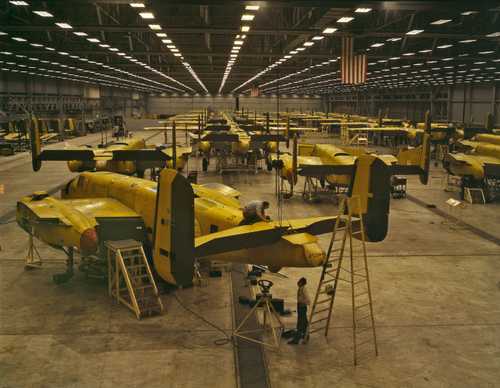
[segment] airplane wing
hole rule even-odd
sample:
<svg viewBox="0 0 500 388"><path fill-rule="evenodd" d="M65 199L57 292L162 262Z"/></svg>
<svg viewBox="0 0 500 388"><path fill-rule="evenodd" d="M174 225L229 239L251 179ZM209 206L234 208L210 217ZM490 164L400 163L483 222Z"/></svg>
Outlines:
<svg viewBox="0 0 500 388"><path fill-rule="evenodd" d="M312 235L324 234L332 231L335 223L336 217L313 217L309 218L292 220L286 220L281 223L279 221L265 222L260 222L250 225L245 225L232 228L219 232L213 233L195 238L195 256L202 257L241 249L245 249L272 244L277 242L282 238L290 234L305 233Z"/></svg>
<svg viewBox="0 0 500 388"><path fill-rule="evenodd" d="M241 195L241 193L233 188L229 186L220 183L214 182L209 182L211 183L206 183L199 186L206 188L207 188L211 190L216 191L225 196L226 196L238 199Z"/></svg>

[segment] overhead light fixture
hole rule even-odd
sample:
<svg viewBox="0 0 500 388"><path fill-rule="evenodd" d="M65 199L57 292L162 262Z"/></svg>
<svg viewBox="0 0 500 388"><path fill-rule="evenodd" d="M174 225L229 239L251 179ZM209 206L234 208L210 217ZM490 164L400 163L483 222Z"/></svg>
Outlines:
<svg viewBox="0 0 500 388"><path fill-rule="evenodd" d="M358 13L367 13L373 10L370 8L358 8L353 12Z"/></svg>
<svg viewBox="0 0 500 388"><path fill-rule="evenodd" d="M182 57L183 56L179 53L174 53L174 56L178 57Z"/></svg>
<svg viewBox="0 0 500 388"><path fill-rule="evenodd" d="M94 43L99 43L100 41L99 39L95 38L87 38L87 41Z"/></svg>
<svg viewBox="0 0 500 388"><path fill-rule="evenodd" d="M412 56L416 54L412 52L408 52L410 53L404 53L401 55L406 56Z"/></svg>
<svg viewBox="0 0 500 388"><path fill-rule="evenodd" d="M159 32L161 33L156 33L157 36L162 38L166 38L167 36L167 34L163 32Z"/></svg>
<svg viewBox="0 0 500 388"><path fill-rule="evenodd" d="M390 38L386 40L389 41L394 42L399 41L403 39L400 37L396 37L394 38Z"/></svg>
<svg viewBox="0 0 500 388"><path fill-rule="evenodd" d="M303 45L303 46L310 47L314 45L314 42L308 41L309 42L305 42Z"/></svg>
<svg viewBox="0 0 500 388"><path fill-rule="evenodd" d="M73 28L70 24L62 22L58 23L54 23L58 26L63 29L71 29Z"/></svg>
<svg viewBox="0 0 500 388"><path fill-rule="evenodd" d="M180 51L176 48L172 48L171 51L175 53Z"/></svg>
<svg viewBox="0 0 500 388"><path fill-rule="evenodd" d="M245 8L245 10L256 11L260 9L260 6L258 5L246 5Z"/></svg>
<svg viewBox="0 0 500 388"><path fill-rule="evenodd" d="M311 39L317 41L324 39L324 36L321 36L317 35L319 36L315 36Z"/></svg>
<svg viewBox="0 0 500 388"><path fill-rule="evenodd" d="M42 44L34 43L30 43L31 46L36 47L43 47L43 45Z"/></svg>
<svg viewBox="0 0 500 388"><path fill-rule="evenodd" d="M376 47L374 48L384 46L384 43L375 43L370 46L371 47Z"/></svg>
<svg viewBox="0 0 500 388"><path fill-rule="evenodd" d="M433 51L430 49L425 49L423 50L419 50L419 53L428 53Z"/></svg>
<svg viewBox="0 0 500 388"><path fill-rule="evenodd" d="M142 17L140 18L147 19L154 19L155 17L153 13L151 12L141 12L138 14Z"/></svg>
<svg viewBox="0 0 500 388"><path fill-rule="evenodd" d="M162 29L161 25L157 24L149 24L149 28L153 30L160 30Z"/></svg>
<svg viewBox="0 0 500 388"><path fill-rule="evenodd" d="M122 52L118 52L117 55L121 56L125 56L126 54Z"/></svg>
<svg viewBox="0 0 500 388"><path fill-rule="evenodd" d="M55 48L49 47L45 47L46 50L51 51L55 51Z"/></svg>
<svg viewBox="0 0 500 388"><path fill-rule="evenodd" d="M49 18L54 16L50 13L46 11L33 11L33 13L37 14L39 16Z"/></svg>
<svg viewBox="0 0 500 388"><path fill-rule="evenodd" d="M452 21L451 19L440 19L430 23L432 25L442 25L448 23Z"/></svg>
<svg viewBox="0 0 500 388"><path fill-rule="evenodd" d="M478 41L475 39L466 39L468 40L462 40L458 42L460 43L472 43Z"/></svg>
<svg viewBox="0 0 500 388"><path fill-rule="evenodd" d="M145 4L143 3L137 2L130 3L130 5L132 8L145 8Z"/></svg>
<svg viewBox="0 0 500 388"><path fill-rule="evenodd" d="M496 51L480 51L482 52L478 52L478 54L485 55L494 53Z"/></svg>
<svg viewBox="0 0 500 388"><path fill-rule="evenodd" d="M425 30L421 30L416 29L409 31L405 34L408 35L416 35L421 33Z"/></svg>
<svg viewBox="0 0 500 388"><path fill-rule="evenodd" d="M111 47L110 49L109 47L109 50L115 52L120 51L116 48Z"/></svg>
<svg viewBox="0 0 500 388"><path fill-rule="evenodd" d="M355 17L342 17L336 21L339 23L347 23L351 22L354 18Z"/></svg>
<svg viewBox="0 0 500 388"><path fill-rule="evenodd" d="M290 51L290 55L291 53L293 55L298 53L298 51L296 50L292 50L294 51Z"/></svg>
<svg viewBox="0 0 500 388"><path fill-rule="evenodd" d="M99 44L100 47L104 48L108 48L111 46L108 44Z"/></svg>
<svg viewBox="0 0 500 388"><path fill-rule="evenodd" d="M451 44L447 44L443 45L437 46L438 49L443 49L448 48L454 46Z"/></svg>
<svg viewBox="0 0 500 388"><path fill-rule="evenodd" d="M75 35L80 36L88 36L88 34L84 32L73 32Z"/></svg>
<svg viewBox="0 0 500 388"><path fill-rule="evenodd" d="M336 30L337 32L337 28L329 27L328 27L323 30L323 34L333 34Z"/></svg>
<svg viewBox="0 0 500 388"><path fill-rule="evenodd" d="M496 32L488 34L487 33L486 37L498 37L500 36L500 32Z"/></svg>
<svg viewBox="0 0 500 388"><path fill-rule="evenodd" d="M251 14L244 14L241 16L241 20L244 21L252 21L254 19L255 15Z"/></svg>
<svg viewBox="0 0 500 388"><path fill-rule="evenodd" d="M19 37L12 37L13 40L21 42L26 42L27 40L23 38Z"/></svg>
<svg viewBox="0 0 500 388"><path fill-rule="evenodd" d="M162 42L166 44L171 44L172 42L172 40L168 39L162 39Z"/></svg>
<svg viewBox="0 0 500 388"><path fill-rule="evenodd" d="M466 16L468 16L478 13L478 11L465 11L461 13L461 15Z"/></svg>
<svg viewBox="0 0 500 388"><path fill-rule="evenodd" d="M29 6L29 5L26 1L22 1L10 0L9 3L16 6Z"/></svg>
<svg viewBox="0 0 500 388"><path fill-rule="evenodd" d="M244 32L248 32L250 30L250 26L246 25L242 26L241 27L241 31Z"/></svg>
<svg viewBox="0 0 500 388"><path fill-rule="evenodd" d="M245 42L242 40L235 40L234 43L234 45L241 45Z"/></svg>

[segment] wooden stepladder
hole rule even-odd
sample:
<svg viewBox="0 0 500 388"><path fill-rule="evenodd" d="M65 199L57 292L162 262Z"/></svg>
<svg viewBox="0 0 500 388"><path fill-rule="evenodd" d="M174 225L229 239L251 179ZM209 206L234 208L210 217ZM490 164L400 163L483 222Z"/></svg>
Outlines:
<svg viewBox="0 0 500 388"><path fill-rule="evenodd" d="M353 352L354 364L357 365L359 348L372 344L375 355L378 355L377 343L366 251L365 234L362 215L354 216L353 209L361 209L360 196L344 197L340 201L338 217L337 217L316 293L309 317L308 335L322 332L327 338L329 331L335 299L339 283L343 282L349 285L351 292L353 337Z"/></svg>
<svg viewBox="0 0 500 388"><path fill-rule="evenodd" d="M117 301L125 305L135 313L138 319L148 315L163 313L163 305L159 296L158 290L141 243L134 240L121 240L119 241L108 241L105 243L108 253L108 289L109 295L115 297Z"/></svg>

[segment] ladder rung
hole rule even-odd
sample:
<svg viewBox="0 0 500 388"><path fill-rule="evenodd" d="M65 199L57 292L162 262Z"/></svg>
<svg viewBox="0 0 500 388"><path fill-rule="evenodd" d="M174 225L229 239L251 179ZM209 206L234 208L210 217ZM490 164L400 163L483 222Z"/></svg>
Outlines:
<svg viewBox="0 0 500 388"><path fill-rule="evenodd" d="M327 299L326 299L319 301L316 302L316 305L321 304L328 302L332 301L331 300L331 298Z"/></svg>
<svg viewBox="0 0 500 388"><path fill-rule="evenodd" d="M369 340L364 341L358 344L357 342L356 346L360 346L364 345L368 343L373 343L374 345L374 341L373 339L369 339Z"/></svg>
<svg viewBox="0 0 500 388"><path fill-rule="evenodd" d="M309 334L311 334L315 332L322 331L320 330L326 329L326 326L324 326L322 327L316 328L312 330L309 331Z"/></svg>
<svg viewBox="0 0 500 388"><path fill-rule="evenodd" d="M371 327L366 327L359 329L356 331L356 335L360 334L369 330L374 329Z"/></svg>
<svg viewBox="0 0 500 388"><path fill-rule="evenodd" d="M328 317L324 317L326 318L323 318L316 320L310 322L310 325L320 322L324 321L328 319Z"/></svg>
<svg viewBox="0 0 500 388"><path fill-rule="evenodd" d="M326 311L330 311L330 309L328 308L326 308L321 310L315 311L313 311L313 314L319 314Z"/></svg>
<svg viewBox="0 0 500 388"><path fill-rule="evenodd" d="M355 298L368 294L368 291L367 291L357 294L354 295Z"/></svg>
<svg viewBox="0 0 500 388"><path fill-rule="evenodd" d="M367 304L364 304L360 306L355 306L355 309L360 309L362 308L370 305L370 303L365 303Z"/></svg>
<svg viewBox="0 0 500 388"><path fill-rule="evenodd" d="M366 315L360 318L356 318L356 322L361 321L363 320L371 317L371 314L367 314L369 315Z"/></svg>

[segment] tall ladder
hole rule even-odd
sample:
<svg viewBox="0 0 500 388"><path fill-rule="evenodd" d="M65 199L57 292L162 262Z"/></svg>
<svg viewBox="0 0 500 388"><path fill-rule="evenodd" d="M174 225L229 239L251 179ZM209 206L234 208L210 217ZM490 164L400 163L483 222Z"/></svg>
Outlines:
<svg viewBox="0 0 500 388"><path fill-rule="evenodd" d="M108 291L110 296L114 296L118 301L126 306L136 314L137 319L154 314L161 314L163 311L163 305L159 296L158 290L141 243L135 240L120 240L118 241L107 241L105 244L108 251Z"/></svg>
<svg viewBox="0 0 500 388"><path fill-rule="evenodd" d="M350 286L351 292L353 339L353 355L354 365L358 365L358 349L371 344L376 356L378 351L367 260L365 240L365 234L362 215L354 216L353 211L361 208L360 196L347 197L343 196L340 202L338 215L335 224L315 297L310 314L307 339L311 334L323 332L325 337L328 336L338 284L342 281Z"/></svg>

